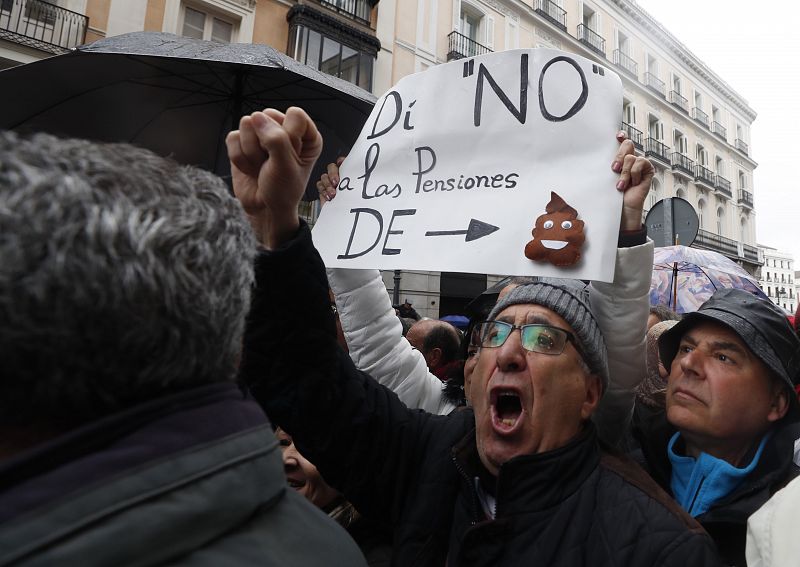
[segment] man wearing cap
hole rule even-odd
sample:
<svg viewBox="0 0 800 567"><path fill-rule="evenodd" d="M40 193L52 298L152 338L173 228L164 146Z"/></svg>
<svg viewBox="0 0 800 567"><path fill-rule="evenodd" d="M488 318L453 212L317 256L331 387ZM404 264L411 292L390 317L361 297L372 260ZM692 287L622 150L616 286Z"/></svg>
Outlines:
<svg viewBox="0 0 800 567"><path fill-rule="evenodd" d="M316 463L323 476L347 497L367 519L390 528L394 535L393 565L566 565L714 565L717 561L713 544L704 531L633 462L601 451L591 419L608 381L607 354L604 341L580 282L554 280L518 287L499 302L481 328L481 347L470 387L472 407L442 417L408 409L394 394L354 367L350 358L337 347L328 303L326 275L307 228L294 212L319 150L315 124L298 108L284 114L271 110L245 117L228 138L235 192L254 221L265 249L256 264L257 289L244 344L240 376L274 421L290 433L301 451ZM641 227L641 211L654 172L648 161L634 156L632 143L625 143L617 156L625 202L622 228Z"/></svg>
<svg viewBox="0 0 800 567"><path fill-rule="evenodd" d="M720 289L696 312L687 314L682 321L661 336L659 343L661 359L670 371L666 396L666 411L646 416L634 426L652 475L693 516L703 525L716 542L724 560L733 565L745 565L746 519L768 500L770 496L798 474L798 467L792 462L794 442L800 435L798 404L794 389L800 367L800 344L781 309L742 290Z"/></svg>

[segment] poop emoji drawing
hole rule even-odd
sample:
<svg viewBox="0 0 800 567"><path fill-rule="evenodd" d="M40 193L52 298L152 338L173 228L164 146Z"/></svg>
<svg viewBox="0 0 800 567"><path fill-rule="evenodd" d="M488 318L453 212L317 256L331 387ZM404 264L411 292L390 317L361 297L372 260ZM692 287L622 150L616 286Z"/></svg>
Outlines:
<svg viewBox="0 0 800 567"><path fill-rule="evenodd" d="M549 262L556 266L561 267L571 266L578 262L581 257L581 249L585 241L584 222L577 219L578 212L570 206L556 192L551 192L551 199L546 208L546 213L537 218L532 233L533 239L525 246L525 256L532 260L542 262Z"/></svg>

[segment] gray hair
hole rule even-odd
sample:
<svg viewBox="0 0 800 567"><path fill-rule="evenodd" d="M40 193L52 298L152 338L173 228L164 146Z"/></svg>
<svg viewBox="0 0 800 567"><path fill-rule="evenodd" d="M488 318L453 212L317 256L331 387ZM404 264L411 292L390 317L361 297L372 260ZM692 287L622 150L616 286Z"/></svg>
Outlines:
<svg viewBox="0 0 800 567"><path fill-rule="evenodd" d="M0 424L25 425L44 423L76 425L184 388L234 379L253 282L255 240L241 206L218 177L126 144L100 144L39 134L26 139L11 132L0 132L0 362Z"/></svg>

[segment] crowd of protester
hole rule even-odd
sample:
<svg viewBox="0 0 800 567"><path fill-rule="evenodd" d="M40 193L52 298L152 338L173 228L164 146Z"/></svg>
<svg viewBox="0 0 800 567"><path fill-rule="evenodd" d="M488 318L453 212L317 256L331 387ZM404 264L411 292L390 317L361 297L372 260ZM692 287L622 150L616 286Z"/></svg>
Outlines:
<svg viewBox="0 0 800 567"><path fill-rule="evenodd" d="M0 565L156 565L587 566L796 565L800 550L795 531L800 453L800 340L786 315L774 305L738 289L720 289L695 312L680 315L648 301L654 247L640 221L655 169L622 134L610 168L619 175L617 186L597 189L624 199L613 283L547 278L513 278L462 333L447 322L421 318L409 301L394 306L378 270L325 269L297 208L323 144L315 123L299 108L284 113L269 109L245 117L227 139L234 196L218 177L130 146L0 132L0 466ZM339 160L317 182L322 204L336 198Z"/></svg>

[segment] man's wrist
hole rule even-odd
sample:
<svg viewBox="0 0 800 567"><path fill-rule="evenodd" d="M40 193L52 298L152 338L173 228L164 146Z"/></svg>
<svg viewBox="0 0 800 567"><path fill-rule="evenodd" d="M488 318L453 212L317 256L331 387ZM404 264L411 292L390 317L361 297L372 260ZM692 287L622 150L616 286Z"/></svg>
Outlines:
<svg viewBox="0 0 800 567"><path fill-rule="evenodd" d="M640 223L638 228L634 230L620 230L617 247L622 248L638 246L646 243L647 239L647 231L645 226Z"/></svg>

